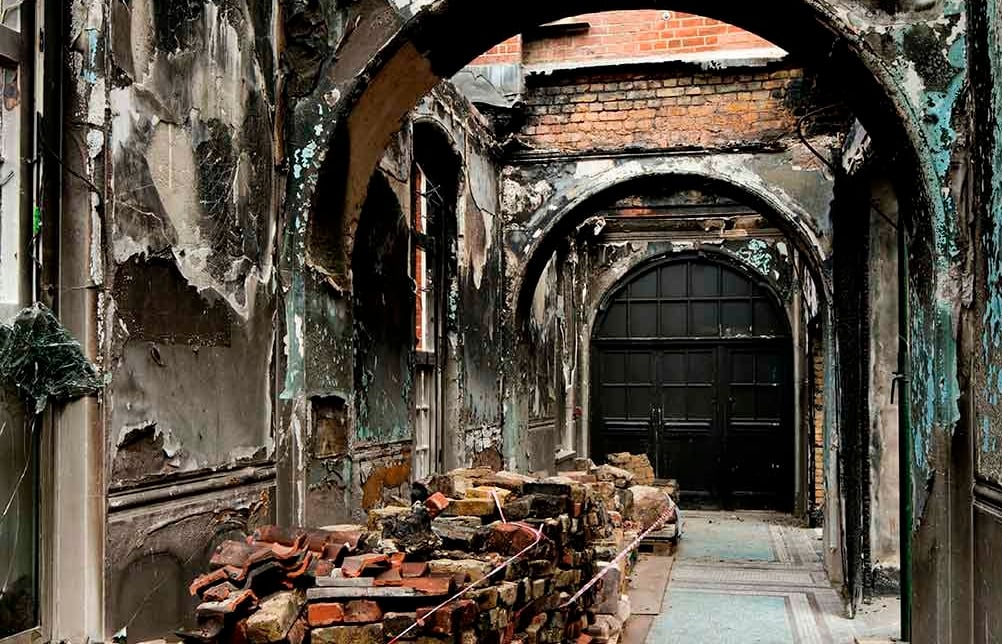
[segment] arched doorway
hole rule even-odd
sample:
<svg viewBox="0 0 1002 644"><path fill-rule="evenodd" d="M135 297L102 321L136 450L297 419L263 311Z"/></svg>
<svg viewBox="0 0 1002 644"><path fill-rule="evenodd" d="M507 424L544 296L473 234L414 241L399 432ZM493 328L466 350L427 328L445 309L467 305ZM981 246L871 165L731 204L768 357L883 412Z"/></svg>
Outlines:
<svg viewBox="0 0 1002 644"><path fill-rule="evenodd" d="M793 490L793 422L792 343L786 315L768 286L733 264L705 256L692 255L661 260L631 273L611 291L600 310L592 339L592 452L599 460L613 451L647 452L658 476L676 478L688 504L790 510Z"/></svg>

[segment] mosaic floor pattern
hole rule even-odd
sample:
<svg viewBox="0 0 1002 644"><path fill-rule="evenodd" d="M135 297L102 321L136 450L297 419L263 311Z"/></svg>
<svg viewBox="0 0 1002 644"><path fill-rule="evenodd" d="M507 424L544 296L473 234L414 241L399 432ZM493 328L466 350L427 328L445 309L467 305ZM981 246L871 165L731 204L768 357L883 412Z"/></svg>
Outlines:
<svg viewBox="0 0 1002 644"><path fill-rule="evenodd" d="M761 512L689 512L684 516L683 536L680 541L660 613L654 618L646 637L647 644L701 643L780 644L853 644L859 625L845 617L842 601L828 582L816 549L820 546L817 532L794 525L787 516Z"/></svg>

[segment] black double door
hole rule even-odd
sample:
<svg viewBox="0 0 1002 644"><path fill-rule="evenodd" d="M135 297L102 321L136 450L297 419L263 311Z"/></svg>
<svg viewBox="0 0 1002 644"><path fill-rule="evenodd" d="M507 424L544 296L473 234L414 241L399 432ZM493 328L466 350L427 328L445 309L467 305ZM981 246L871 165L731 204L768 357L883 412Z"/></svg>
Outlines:
<svg viewBox="0 0 1002 644"><path fill-rule="evenodd" d="M636 325L631 318L653 313L658 319L641 323L663 329L665 315L684 315L689 322L669 321L688 333L693 327L717 331L712 335L680 337L631 337L607 314L593 343L593 450L600 459L610 452L647 452L659 477L678 479L686 504L709 507L791 509L793 444L789 336L782 331L775 309L765 318L762 289L733 269L697 260L654 269L655 279L643 289L631 288L643 275L621 289L606 313L626 316L625 331ZM724 326L722 316L744 307L749 328ZM657 297L656 307L638 307ZM711 319L693 319L694 311ZM677 283L661 286L673 276ZM683 307L666 306L684 300ZM618 303L624 310L612 313Z"/></svg>

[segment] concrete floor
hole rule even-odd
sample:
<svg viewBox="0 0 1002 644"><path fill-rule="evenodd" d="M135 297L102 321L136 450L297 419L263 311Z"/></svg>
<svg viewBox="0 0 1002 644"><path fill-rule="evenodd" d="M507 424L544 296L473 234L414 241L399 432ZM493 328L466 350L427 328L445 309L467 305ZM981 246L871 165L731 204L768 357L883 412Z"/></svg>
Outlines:
<svg viewBox="0 0 1002 644"><path fill-rule="evenodd" d="M759 512L689 512L684 515L683 535L674 558L642 555L631 580L632 619L628 620L621 641L625 644L717 643L778 644L850 644L862 638L887 638L897 634L897 599L876 600L863 608L855 620L846 619L842 600L830 584L819 560L820 536L817 530L800 527L787 515Z"/></svg>

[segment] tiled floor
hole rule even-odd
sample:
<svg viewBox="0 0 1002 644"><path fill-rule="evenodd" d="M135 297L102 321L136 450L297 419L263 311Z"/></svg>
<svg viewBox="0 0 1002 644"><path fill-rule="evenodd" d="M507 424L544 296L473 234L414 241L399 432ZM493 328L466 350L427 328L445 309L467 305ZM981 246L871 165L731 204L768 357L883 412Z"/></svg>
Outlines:
<svg viewBox="0 0 1002 644"><path fill-rule="evenodd" d="M888 617L896 608L887 602L855 620L846 619L841 599L828 582L816 550L820 546L815 531L794 525L787 516L768 513L690 512L685 515L684 531L674 562L664 559L671 567L670 579L657 616L636 619L649 621L646 636L637 637L637 628L629 631L636 644L643 638L647 644L699 643L786 644L851 644L857 636L890 635L897 627ZM645 571L664 569L655 562L647 561ZM635 587L649 587L654 584L635 579Z"/></svg>

